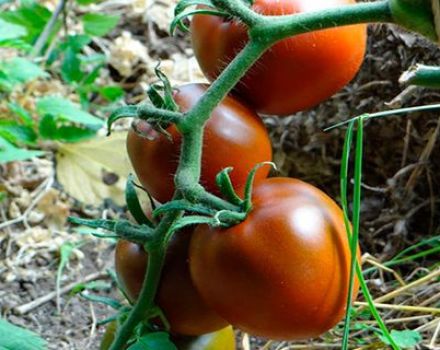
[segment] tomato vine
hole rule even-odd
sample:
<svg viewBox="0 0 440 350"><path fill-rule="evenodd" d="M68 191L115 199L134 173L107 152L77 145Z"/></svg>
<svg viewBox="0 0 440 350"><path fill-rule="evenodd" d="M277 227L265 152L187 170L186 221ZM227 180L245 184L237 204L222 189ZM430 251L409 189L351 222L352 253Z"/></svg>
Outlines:
<svg viewBox="0 0 440 350"><path fill-rule="evenodd" d="M282 39L316 30L352 24L378 22L386 22L399 24L411 30L420 32L433 40L438 41L436 26L433 20L431 1L420 1L411 3L404 0L386 0L342 6L323 10L283 16L264 16L253 11L245 0L206 0L194 1L182 0L173 27L182 27L183 13L187 7L197 4L210 5L214 8L209 14L225 15L247 24L249 40L247 44L213 82L200 99L185 113L150 105L130 106L123 107L114 112L109 119L109 131L113 122L123 117L131 116L159 125L174 124L182 137L180 156L174 180L176 189L170 204L161 209L162 217L157 226L147 224L136 226L127 222L121 223L72 219L73 222L106 229L115 233L119 238L131 240L142 244L148 253L148 266L145 278L140 294L129 315L120 328L110 349L115 350L123 349L132 336L134 328L143 320L155 306L154 302L159 283L168 244L174 231L187 225L206 222L219 226L229 226L243 220L250 209L250 190L242 203L229 184L227 171L218 178L223 185L226 195L231 201L223 199L206 191L200 183L203 138L205 125L215 107L221 102L265 51ZM186 212L194 212L195 205L201 205L216 212L213 219L195 215L182 218ZM418 79L424 83L438 77L438 73L427 74L426 70L419 72ZM359 213L354 214L354 227L359 225ZM253 179L252 175L248 181L248 190ZM397 348L390 337L393 348Z"/></svg>

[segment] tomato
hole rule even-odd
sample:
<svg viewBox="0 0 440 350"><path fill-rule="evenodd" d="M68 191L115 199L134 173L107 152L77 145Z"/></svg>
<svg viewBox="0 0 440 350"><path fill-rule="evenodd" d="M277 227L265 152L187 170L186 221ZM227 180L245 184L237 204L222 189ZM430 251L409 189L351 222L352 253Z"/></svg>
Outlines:
<svg viewBox="0 0 440 350"><path fill-rule="evenodd" d="M172 341L176 344L178 350L235 350L235 338L233 330L231 326L229 326L220 330L210 333L195 337L190 337L176 336L172 337ZM115 321L109 323L106 329L100 346L100 350L108 350L113 342L117 328L117 322Z"/></svg>
<svg viewBox="0 0 440 350"><path fill-rule="evenodd" d="M334 326L344 315L349 280L350 262L350 250L341 209L326 195L316 188L299 180L288 178L269 178L256 185L253 194L253 207L246 220L235 226L224 229L200 225L195 229L190 246L190 268L193 281L207 304L231 324L251 334L274 339L304 339L317 336ZM354 295L359 287L356 281Z"/></svg>
<svg viewBox="0 0 440 350"><path fill-rule="evenodd" d="M198 335L218 330L229 324L221 318L206 305L195 288L190 277L188 262L188 248L192 230L183 230L175 234L168 249L156 300L167 318L171 326L171 332L186 335ZM117 244L115 254L115 268L119 279L130 300L134 301L139 295L147 266L147 255L141 246L131 242L120 240Z"/></svg>
<svg viewBox="0 0 440 350"><path fill-rule="evenodd" d="M212 193L219 194L215 181L216 174L223 169L230 166L234 168L231 174L231 179L234 186L243 186L250 170L258 163L271 160L272 155L271 146L267 131L260 118L250 109L237 100L227 96L220 105L213 111L212 116L207 123L204 136L201 177L201 184ZM177 168L181 142L181 136L174 125L166 130L171 134L173 142L163 135L156 135L155 140L149 140L140 136L133 130L129 132L127 139L127 150L134 169L142 185L149 191L152 196L161 202L165 202L171 199L174 191L174 175ZM176 102L184 113L196 103L206 90L207 85L199 84L189 84L179 88L174 97ZM257 172L257 180L265 178L270 170L266 165Z"/></svg>
<svg viewBox="0 0 440 350"><path fill-rule="evenodd" d="M180 337L172 338L179 350L236 350L235 341L235 336L232 328L233 327L229 326L223 329L212 333L206 334L196 337Z"/></svg>
<svg viewBox="0 0 440 350"><path fill-rule="evenodd" d="M255 64L235 88L235 92L259 112L268 114L287 115L312 107L331 96L347 84L358 71L364 57L366 45L366 26L361 24L316 31L285 39L271 47ZM235 21L226 20L220 16L202 15L194 15L191 24L191 34L194 53L205 76L211 81L215 79L223 69L242 48L248 39L245 26ZM355 3L355 0L255 0L252 8L257 12L267 15L281 15L319 10Z"/></svg>

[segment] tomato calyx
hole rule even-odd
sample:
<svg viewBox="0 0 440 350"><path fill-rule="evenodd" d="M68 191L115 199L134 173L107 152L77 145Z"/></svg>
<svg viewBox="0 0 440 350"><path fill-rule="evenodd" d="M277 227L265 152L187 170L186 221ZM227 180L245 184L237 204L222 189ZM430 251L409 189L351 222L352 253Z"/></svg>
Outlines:
<svg viewBox="0 0 440 350"><path fill-rule="evenodd" d="M178 219L171 229L171 233L188 226L200 224L207 224L212 227L220 227L227 228L235 225L245 220L252 208L252 191L256 173L262 166L271 166L276 169L275 164L271 162L263 162L258 164L250 171L245 185L243 191L244 195L242 200L235 190L231 182L230 174L234 169L231 167L226 168L217 174L216 181L222 195L226 199L225 203L230 205L224 207L218 206L214 207L212 203L206 202L195 203L186 199L179 199L168 202L153 211L153 218L168 212L179 211L184 211L191 214ZM204 192L210 199L214 198L214 195Z"/></svg>

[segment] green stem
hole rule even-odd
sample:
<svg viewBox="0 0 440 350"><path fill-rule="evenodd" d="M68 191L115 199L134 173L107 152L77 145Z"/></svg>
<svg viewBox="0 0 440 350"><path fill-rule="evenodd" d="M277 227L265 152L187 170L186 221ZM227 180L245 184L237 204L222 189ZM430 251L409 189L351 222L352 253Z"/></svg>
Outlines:
<svg viewBox="0 0 440 350"><path fill-rule="evenodd" d="M417 64L414 68L409 69L408 71L404 72L399 80L402 83L410 85L414 85L432 88L439 89L440 87L440 67Z"/></svg>
<svg viewBox="0 0 440 350"><path fill-rule="evenodd" d="M382 22L394 22L391 13L388 0L372 2L341 6L317 11L301 13L283 16L267 16L254 27L250 31L251 37L263 41L268 42L272 44L277 41L287 37L312 31L334 27L361 23Z"/></svg>
<svg viewBox="0 0 440 350"><path fill-rule="evenodd" d="M154 299L159 282L164 260L166 249L162 246L158 248L151 250L148 255L148 263L146 275L139 297L128 317L119 330L111 347L110 350L117 350L124 349L132 334L134 329L143 318L147 315L149 310L154 306Z"/></svg>
<svg viewBox="0 0 440 350"><path fill-rule="evenodd" d="M132 335L134 329L141 321L145 319L150 311L154 306L154 300L159 283L162 269L164 263L167 244L167 237L169 237L170 230L173 225L181 215L181 212L166 214L165 216L155 231L156 240L146 245L148 253L148 263L146 273L140 294L135 304L128 317L119 330L112 345L109 350L119 350L124 348Z"/></svg>
<svg viewBox="0 0 440 350"><path fill-rule="evenodd" d="M238 82L244 76L246 72L271 44L267 44L257 43L251 40L237 56L231 62L228 66L210 86L200 100L192 108L184 119L178 124L178 128L183 134L187 134L193 130L201 127L209 118L212 111Z"/></svg>
<svg viewBox="0 0 440 350"><path fill-rule="evenodd" d="M212 0L212 3L219 9L223 10L227 13L231 15L240 19L240 21L246 24L250 27L256 24L261 21L263 16L260 15L255 12L249 7L245 5L244 1L240 0L232 0L228 1L220 0Z"/></svg>

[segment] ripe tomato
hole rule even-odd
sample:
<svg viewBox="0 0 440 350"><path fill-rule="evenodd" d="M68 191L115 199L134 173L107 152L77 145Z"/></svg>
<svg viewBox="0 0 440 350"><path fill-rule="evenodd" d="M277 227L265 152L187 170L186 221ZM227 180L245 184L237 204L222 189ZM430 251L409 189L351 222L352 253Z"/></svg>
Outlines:
<svg viewBox="0 0 440 350"><path fill-rule="evenodd" d="M223 101L214 111L206 126L203 147L201 182L208 191L218 194L215 178L218 172L231 165L234 169L230 175L234 186L243 186L250 170L258 163L271 160L272 154L270 142L266 128L258 116L246 106L231 97L226 97ZM142 137L132 130L127 136L127 150L134 169L141 183L151 194L155 198L161 202L165 202L171 199L174 191L174 174L177 168L181 142L181 134L172 126L166 130L172 135L172 142L163 135L158 135L152 141ZM179 88L174 97L176 102L184 113L196 103L206 90L207 86L202 84L189 84ZM270 170L266 165L257 172L257 180L265 178Z"/></svg>
<svg viewBox="0 0 440 350"><path fill-rule="evenodd" d="M350 261L350 250L341 209L326 195L315 187L295 179L285 178L269 178L256 185L253 194L253 209L242 223L226 229L212 228L200 224L194 232L190 246L190 268L193 281L206 303L231 324L252 334L275 339L303 339L317 336L334 326L344 316L349 279ZM359 289L356 281L355 296Z"/></svg>
<svg viewBox="0 0 440 350"><path fill-rule="evenodd" d="M357 72L362 62L366 46L366 25L352 25L307 33L285 39L271 47L256 63L235 88L235 92L259 112L269 114L286 115L312 107L334 94L349 82ZM244 25L217 16L203 15L194 15L191 24L191 36L195 55L204 74L211 81L215 79L223 69L241 49L248 39ZM354 3L354 0L255 0L252 8L257 12L267 15L281 15L325 9Z"/></svg>
<svg viewBox="0 0 440 350"><path fill-rule="evenodd" d="M168 249L156 300L170 323L172 332L185 335L198 335L215 331L229 325L206 305L195 288L191 280L188 263L188 248L192 231L185 230L175 234ZM129 298L133 301L138 297L145 274L147 262L147 255L141 246L131 242L120 240L117 244L115 254L115 268L120 281Z"/></svg>

